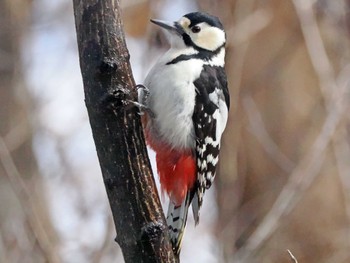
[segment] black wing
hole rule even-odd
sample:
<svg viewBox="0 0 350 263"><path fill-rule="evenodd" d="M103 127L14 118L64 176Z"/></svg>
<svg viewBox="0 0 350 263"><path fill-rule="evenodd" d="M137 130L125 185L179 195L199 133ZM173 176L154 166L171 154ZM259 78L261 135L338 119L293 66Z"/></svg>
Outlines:
<svg viewBox="0 0 350 263"><path fill-rule="evenodd" d="M194 83L196 90L196 100L194 112L192 117L196 136L196 151L197 179L193 195L194 195L192 205L195 219L198 223L198 212L202 204L202 201L205 190L211 186L215 176L220 148L220 139L224 126L219 132L217 129L218 122L224 113L222 112L226 110L226 117L230 105L226 74L223 67L213 67L205 64L199 78ZM226 109L221 108L226 106Z"/></svg>

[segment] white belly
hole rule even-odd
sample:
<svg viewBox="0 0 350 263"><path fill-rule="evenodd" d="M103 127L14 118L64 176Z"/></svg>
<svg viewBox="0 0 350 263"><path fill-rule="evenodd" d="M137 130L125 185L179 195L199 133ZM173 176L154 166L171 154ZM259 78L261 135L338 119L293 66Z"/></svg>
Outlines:
<svg viewBox="0 0 350 263"><path fill-rule="evenodd" d="M150 94L146 102L147 106L155 115L155 119L150 119L146 127L154 138L170 145L174 148L180 149L187 148L195 148L195 135L192 118L195 102L195 87L192 82L198 78L202 67L202 62L199 60L193 60L183 61L175 64L165 65L169 60L169 51L152 69L146 78L145 82L145 86L149 88Z"/></svg>

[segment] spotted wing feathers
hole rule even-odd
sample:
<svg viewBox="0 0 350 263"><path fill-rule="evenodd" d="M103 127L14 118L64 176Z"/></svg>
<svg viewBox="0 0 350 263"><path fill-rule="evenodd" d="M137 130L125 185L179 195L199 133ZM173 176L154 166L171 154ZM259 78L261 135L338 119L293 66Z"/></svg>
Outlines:
<svg viewBox="0 0 350 263"><path fill-rule="evenodd" d="M199 78L194 82L196 89L196 99L195 108L193 116L196 138L196 154L197 178L195 191L192 203L192 208L196 224L199 220L199 210L202 204L204 192L210 187L215 177L217 164L219 158L220 144L221 136L225 128L228 116L229 102L229 98L225 70L221 67L214 67L205 65Z"/></svg>

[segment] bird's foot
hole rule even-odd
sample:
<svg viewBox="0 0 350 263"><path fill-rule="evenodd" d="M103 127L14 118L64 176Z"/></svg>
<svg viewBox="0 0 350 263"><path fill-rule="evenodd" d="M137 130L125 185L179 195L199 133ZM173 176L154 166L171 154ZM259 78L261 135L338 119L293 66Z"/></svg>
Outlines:
<svg viewBox="0 0 350 263"><path fill-rule="evenodd" d="M115 111L121 107L127 110L133 107L137 107L141 111L138 113L142 116L145 111L154 119L155 115L146 105L146 101L150 93L149 89L141 84L135 86L138 92L139 101L135 101L132 97L134 97L129 89L124 88L119 86L114 90L107 93L100 99L100 105L108 109ZM139 90L142 90L142 93L140 94Z"/></svg>
<svg viewBox="0 0 350 263"><path fill-rule="evenodd" d="M145 86L143 84L139 84L134 87L137 89L138 95L138 102L132 101L130 101L128 102L140 108L140 115L143 115L145 111L150 117L154 118L155 116L154 112L152 112L150 108L146 106L147 104L147 100L150 94L150 90Z"/></svg>

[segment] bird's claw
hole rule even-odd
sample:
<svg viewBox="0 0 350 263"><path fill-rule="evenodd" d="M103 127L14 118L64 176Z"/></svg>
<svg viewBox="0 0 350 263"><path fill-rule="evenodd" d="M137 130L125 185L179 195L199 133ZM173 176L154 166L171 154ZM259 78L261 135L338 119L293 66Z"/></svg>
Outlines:
<svg viewBox="0 0 350 263"><path fill-rule="evenodd" d="M141 92L138 92L139 100L139 102L131 102L130 100L130 103L132 103L140 109L140 115L143 115L145 111L146 112L147 112L150 117L154 118L155 116L155 114L146 106L147 104L147 100L150 94L150 90L145 86L143 84L139 84L134 87L138 90L136 91L142 90L142 95Z"/></svg>
<svg viewBox="0 0 350 263"><path fill-rule="evenodd" d="M112 109L114 111L117 109L121 107L128 109L130 105L136 107L138 107L140 111L139 114L142 115L146 112L152 117L154 117L155 116L153 112L146 106L146 102L148 97L150 93L149 89L145 86L141 84L139 84L134 87L138 90L142 89L143 93L141 97L139 94L139 97L141 102L135 101L131 98L130 90L126 89L122 87L118 87L114 90L104 94L100 100L100 105L102 105L108 109Z"/></svg>

